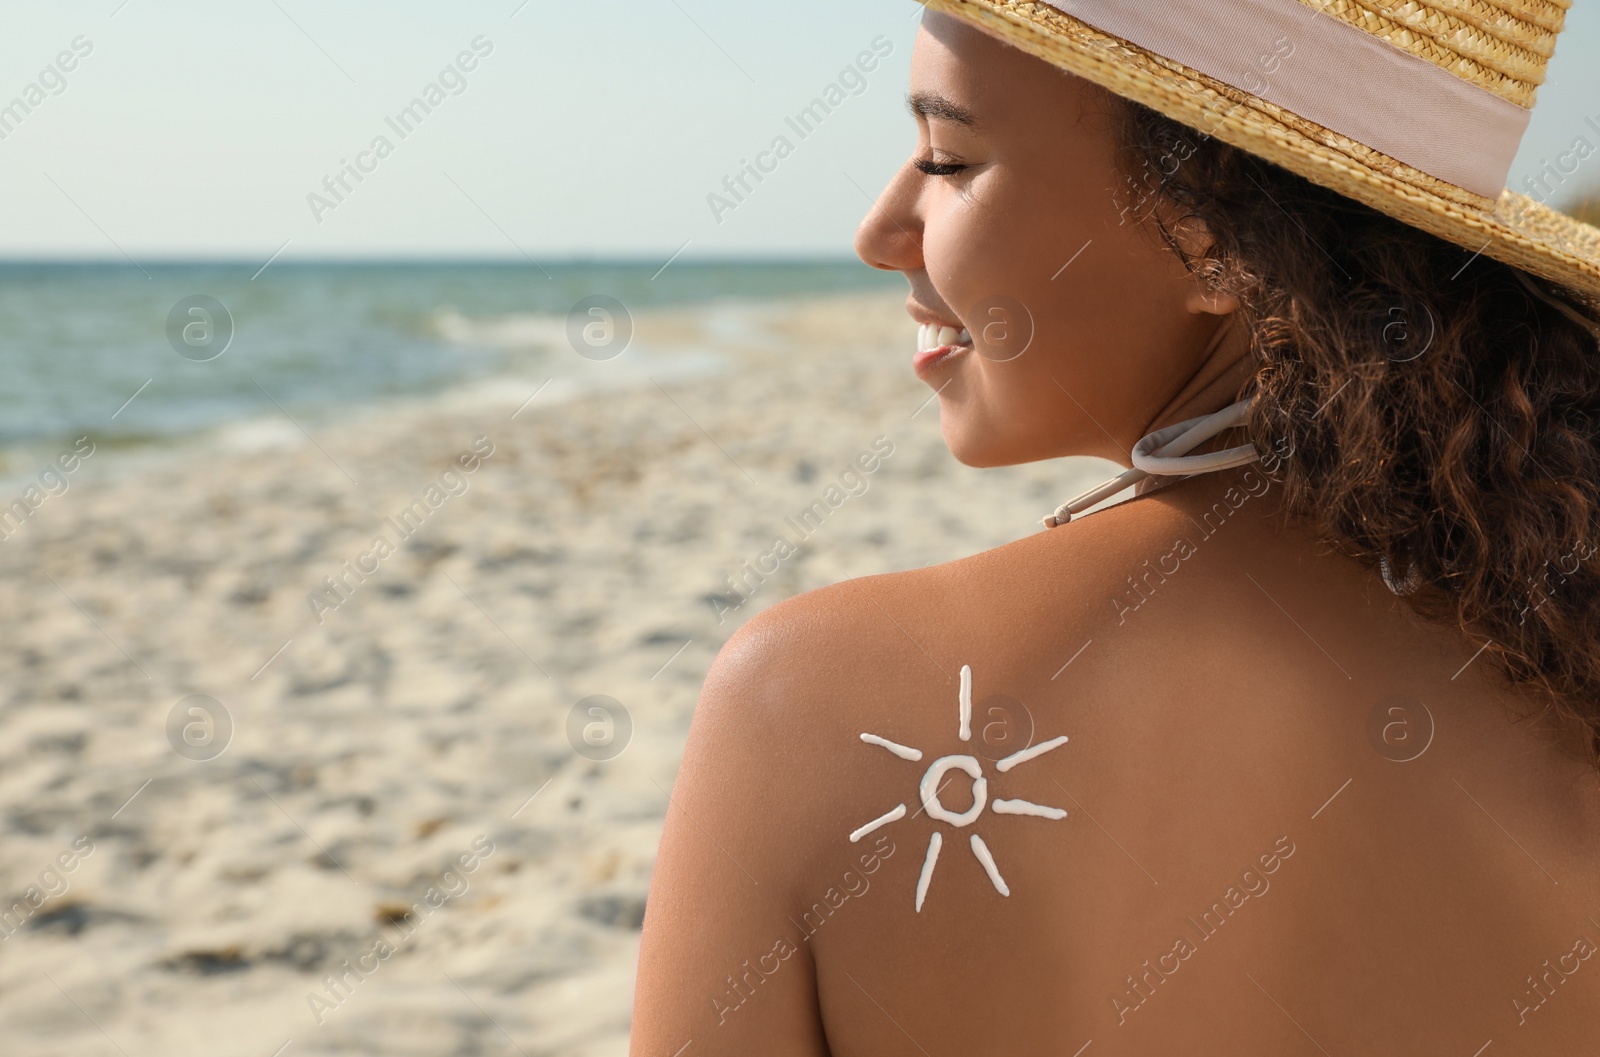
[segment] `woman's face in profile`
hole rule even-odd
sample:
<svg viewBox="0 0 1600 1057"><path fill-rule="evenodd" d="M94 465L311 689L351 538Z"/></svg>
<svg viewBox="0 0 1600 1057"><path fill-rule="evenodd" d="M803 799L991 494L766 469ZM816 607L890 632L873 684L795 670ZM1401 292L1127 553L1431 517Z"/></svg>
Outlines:
<svg viewBox="0 0 1600 1057"><path fill-rule="evenodd" d="M913 54L909 98L918 129L918 145L859 228L856 251L870 265L906 273L911 289L907 302L918 351L908 364L939 394L944 439L957 459L974 467L1013 464L1069 454L1092 454L1125 462L1130 447L1199 369L1217 332L1237 302L1204 289L1138 217L1146 214L1138 190L1117 168L1112 99L1098 88L947 16L927 12Z"/></svg>

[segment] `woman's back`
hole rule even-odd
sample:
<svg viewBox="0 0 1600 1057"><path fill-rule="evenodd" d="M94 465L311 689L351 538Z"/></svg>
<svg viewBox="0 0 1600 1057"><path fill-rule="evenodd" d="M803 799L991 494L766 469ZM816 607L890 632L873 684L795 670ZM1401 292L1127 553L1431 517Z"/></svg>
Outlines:
<svg viewBox="0 0 1600 1057"><path fill-rule="evenodd" d="M879 1054L1015 1052L1183 1053L1463 1052L1589 1053L1600 1007L1600 922L1600 802L1592 769L1537 723L1510 718L1526 702L1496 687L1471 642L1415 619L1377 577L1276 526L1274 492L1250 470L1203 476L957 564L840 584L767 611L738 635L710 679L668 825L688 831L658 866L657 892L687 897L706 884L734 894L713 918L652 901L647 956L672 960L684 991L705 1001L640 1011L659 1042L668 1023L700 1052ZM917 787L936 759L971 756L986 784L975 818L972 775L956 766L935 777L946 819L929 819ZM959 738L960 669L972 668L970 740ZM1065 818L998 812L1000 800L1065 809ZM1069 741L1000 771L1005 756L1062 735ZM851 841L851 834L903 804L906 813ZM860 737L863 732L920 753L916 761ZM1005 896L981 861L973 837L989 852Z"/></svg>

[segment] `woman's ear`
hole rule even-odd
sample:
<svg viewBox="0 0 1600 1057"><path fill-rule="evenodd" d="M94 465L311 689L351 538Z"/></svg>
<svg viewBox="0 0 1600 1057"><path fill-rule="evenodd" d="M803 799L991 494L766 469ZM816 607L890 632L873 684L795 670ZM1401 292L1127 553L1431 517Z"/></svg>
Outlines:
<svg viewBox="0 0 1600 1057"><path fill-rule="evenodd" d="M1189 270L1189 288L1185 297L1185 310L1195 314L1229 315L1241 307L1237 296L1215 286L1208 278L1210 271L1203 263L1213 246L1214 240L1204 222L1199 217L1187 216L1178 220L1169 230L1188 261L1193 262Z"/></svg>
<svg viewBox="0 0 1600 1057"><path fill-rule="evenodd" d="M1211 314L1219 316L1228 315L1238 310L1241 306L1237 296L1215 287L1200 274L1192 274L1192 283L1185 299L1185 310L1195 314Z"/></svg>

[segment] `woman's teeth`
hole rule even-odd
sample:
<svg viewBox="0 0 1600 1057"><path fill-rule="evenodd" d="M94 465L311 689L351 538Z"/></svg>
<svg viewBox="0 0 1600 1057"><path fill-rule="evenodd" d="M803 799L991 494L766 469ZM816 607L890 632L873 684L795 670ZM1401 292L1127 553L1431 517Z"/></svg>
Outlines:
<svg viewBox="0 0 1600 1057"><path fill-rule="evenodd" d="M951 345L970 345L972 340L968 331L964 328L958 330L948 326L928 323L919 325L917 351L925 351Z"/></svg>

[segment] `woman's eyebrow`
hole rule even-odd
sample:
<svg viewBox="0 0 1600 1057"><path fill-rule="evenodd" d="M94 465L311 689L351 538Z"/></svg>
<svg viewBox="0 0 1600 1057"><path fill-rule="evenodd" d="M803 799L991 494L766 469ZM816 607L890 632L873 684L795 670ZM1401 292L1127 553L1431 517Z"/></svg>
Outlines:
<svg viewBox="0 0 1600 1057"><path fill-rule="evenodd" d="M923 119L942 119L973 128L978 127L978 122L970 110L935 92L927 91L913 92L907 96L907 104L912 114Z"/></svg>

